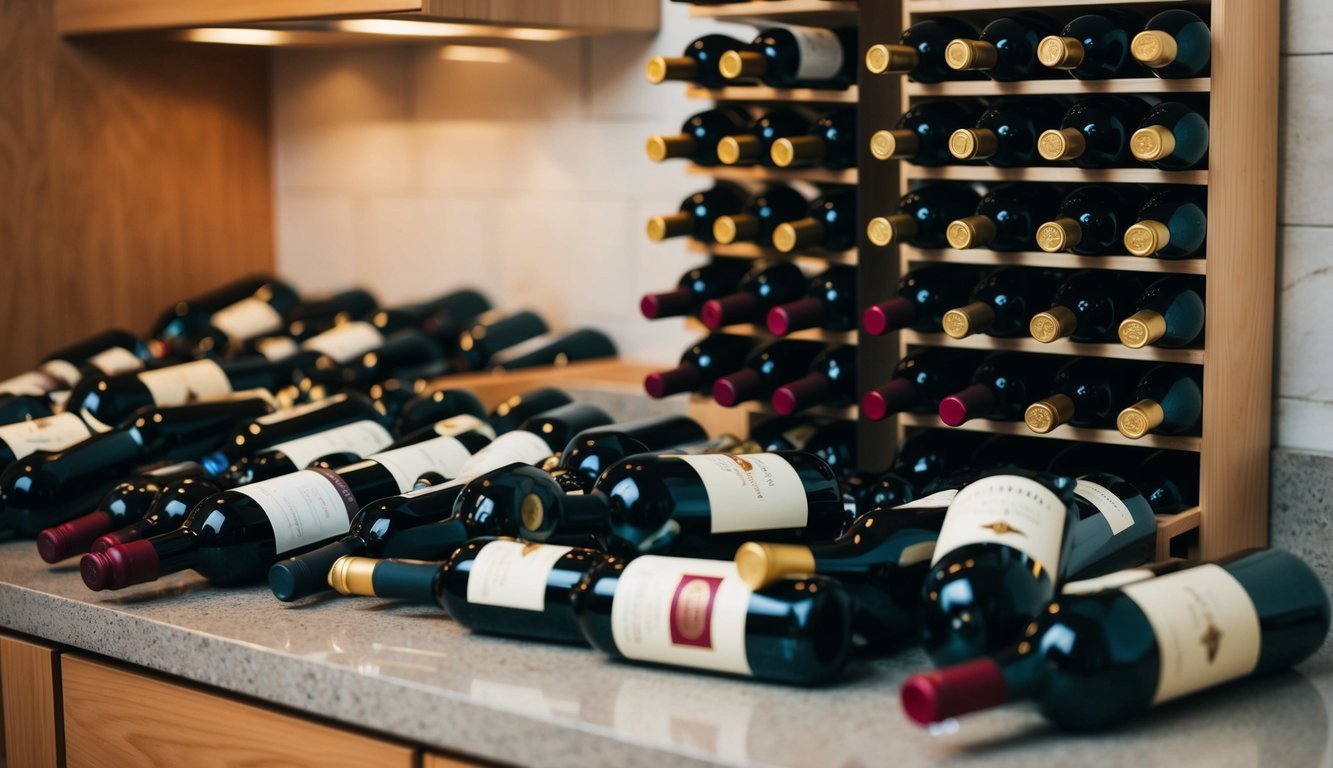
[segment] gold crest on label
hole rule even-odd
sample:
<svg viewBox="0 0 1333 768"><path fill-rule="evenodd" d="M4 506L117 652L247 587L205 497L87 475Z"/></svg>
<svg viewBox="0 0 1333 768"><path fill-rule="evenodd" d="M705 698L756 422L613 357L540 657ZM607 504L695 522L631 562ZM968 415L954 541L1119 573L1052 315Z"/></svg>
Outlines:
<svg viewBox="0 0 1333 768"><path fill-rule="evenodd" d="M1012 526L1007 521L998 521L991 523L982 525L981 527L992 531L998 535L1002 535L1013 534L1021 536L1027 536L1024 532Z"/></svg>
<svg viewBox="0 0 1333 768"><path fill-rule="evenodd" d="M1213 663L1217 657L1221 647L1221 642L1223 635L1222 631L1210 620L1207 629L1204 634L1200 637L1200 641L1206 650L1209 663Z"/></svg>

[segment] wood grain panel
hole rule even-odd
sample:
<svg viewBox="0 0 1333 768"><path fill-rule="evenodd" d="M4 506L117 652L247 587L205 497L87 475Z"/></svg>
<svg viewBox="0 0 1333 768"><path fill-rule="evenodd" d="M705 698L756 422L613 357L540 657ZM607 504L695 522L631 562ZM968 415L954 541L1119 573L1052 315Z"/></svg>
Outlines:
<svg viewBox="0 0 1333 768"><path fill-rule="evenodd" d="M271 765L319 768L374 766L412 768L415 754L411 748L352 733L140 673L131 672L75 655L66 655L63 666L64 717L68 768L112 766L131 768L168 765L201 768Z"/></svg>
<svg viewBox="0 0 1333 768"><path fill-rule="evenodd" d="M613 359L588 361L559 366L547 366L510 371L502 373L486 372L450 376L437 381L440 388L459 388L468 390L481 399L487 408L491 409L513 395L546 386L565 387L584 390L641 393L645 376L658 368Z"/></svg>
<svg viewBox="0 0 1333 768"><path fill-rule="evenodd" d="M112 324L143 333L155 314L177 298L251 271L271 270L273 262L272 208L268 143L268 55L263 51L217 46L194 46L128 37L66 42L57 37L51 0L0 0L0 185L0 335L0 376L33 363L43 351Z"/></svg>
<svg viewBox="0 0 1333 768"><path fill-rule="evenodd" d="M423 0L423 11L426 15L442 19L501 23L508 24L651 32L656 31L660 25L661 5L658 0Z"/></svg>
<svg viewBox="0 0 1333 768"><path fill-rule="evenodd" d="M430 753L426 753L423 757L422 768L476 768L482 764L454 757Z"/></svg>
<svg viewBox="0 0 1333 768"><path fill-rule="evenodd" d="M240 23L357 14L369 14L421 10L421 0L56 0L57 26L61 34L122 31Z"/></svg>
<svg viewBox="0 0 1333 768"><path fill-rule="evenodd" d="M55 768L61 764L61 739L57 696L58 654L50 647L8 637L0 637L0 686L3 700L5 757L8 768Z"/></svg>

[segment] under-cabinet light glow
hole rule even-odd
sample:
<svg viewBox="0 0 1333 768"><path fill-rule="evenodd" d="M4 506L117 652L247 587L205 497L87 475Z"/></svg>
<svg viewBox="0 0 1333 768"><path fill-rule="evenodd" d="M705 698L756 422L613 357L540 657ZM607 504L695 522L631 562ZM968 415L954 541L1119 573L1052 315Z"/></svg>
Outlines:
<svg viewBox="0 0 1333 768"><path fill-rule="evenodd" d="M363 34L429 37L493 38L545 41L559 40L570 36L574 33L565 30L468 24L444 23L396 19L351 19L335 23L341 31Z"/></svg>
<svg viewBox="0 0 1333 768"><path fill-rule="evenodd" d="M184 30L180 33L184 39L192 42L226 44L271 46L288 44L293 41L291 35L283 31L248 28L197 28Z"/></svg>
<svg viewBox="0 0 1333 768"><path fill-rule="evenodd" d="M486 46L460 45L448 45L441 48L439 55L442 60L453 61L491 63L506 63L510 61L510 53L505 48Z"/></svg>

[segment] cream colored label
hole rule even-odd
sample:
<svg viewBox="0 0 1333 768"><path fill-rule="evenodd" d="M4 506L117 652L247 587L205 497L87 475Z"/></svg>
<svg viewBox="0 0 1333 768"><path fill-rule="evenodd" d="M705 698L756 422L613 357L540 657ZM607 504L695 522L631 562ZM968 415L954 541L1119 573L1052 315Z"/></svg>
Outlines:
<svg viewBox="0 0 1333 768"><path fill-rule="evenodd" d="M621 654L631 659L746 675L751 674L745 648L745 628L751 591L740 579L733 562L650 556L643 556L630 562L619 577L611 613L612 639Z"/></svg>
<svg viewBox="0 0 1333 768"><path fill-rule="evenodd" d="M544 334L526 340L495 353L488 361L488 365L501 368L507 367L512 361L531 353L539 350L557 340L560 336L556 334Z"/></svg>
<svg viewBox="0 0 1333 768"><path fill-rule="evenodd" d="M1066 507L1055 493L1034 480L1014 475L997 475L978 480L965 487L957 494L946 515L936 546L932 564L953 550L976 543L1002 544L1021 551L1041 564L1053 580L1058 570L1063 536L1067 513Z"/></svg>
<svg viewBox="0 0 1333 768"><path fill-rule="evenodd" d="M1123 592L1137 604L1149 621L1157 641L1160 661L1159 679L1153 702L1157 704L1247 675L1256 668L1261 650L1261 628L1256 610L1247 592L1235 578L1219 565L1207 564L1124 587Z"/></svg>
<svg viewBox="0 0 1333 768"><path fill-rule="evenodd" d="M128 350L120 347L113 347L95 355L88 360L88 364L107 375L113 375L138 370L144 367L144 361Z"/></svg>
<svg viewBox="0 0 1333 768"><path fill-rule="evenodd" d="M40 397L50 390L58 385L58 381L53 381L49 375L35 371L29 371L0 382L0 394L25 395Z"/></svg>
<svg viewBox="0 0 1333 768"><path fill-rule="evenodd" d="M65 387L73 388L81 379L81 375L78 367L66 361L60 360L50 360L40 366L40 371L50 376Z"/></svg>
<svg viewBox="0 0 1333 768"><path fill-rule="evenodd" d="M466 432L475 431L493 440L496 436L493 429L489 423L472 415L460 415L434 423L434 432L440 436L455 436Z"/></svg>
<svg viewBox="0 0 1333 768"><path fill-rule="evenodd" d="M248 496L257 502L269 520L275 535L276 553L280 554L294 549L338 536L348 530L350 515L342 494L329 478L315 471L305 470L234 489L238 493Z"/></svg>
<svg viewBox="0 0 1333 768"><path fill-rule="evenodd" d="M1106 488L1098 484L1083 480L1078 480L1075 489L1075 494L1092 505L1106 520L1113 534L1118 534L1134 525L1134 518L1131 511L1122 499Z"/></svg>
<svg viewBox="0 0 1333 768"><path fill-rule="evenodd" d="M281 450L297 468L304 468L315 460L333 453L350 453L359 457L365 457L383 449L393 442L392 435L382 426L370 419L344 425L275 445L272 450Z"/></svg>
<svg viewBox="0 0 1333 768"><path fill-rule="evenodd" d="M712 533L797 528L808 524L808 502L804 488L796 471L785 459L775 453L735 455L717 454L673 457L692 466L701 479L709 500Z"/></svg>
<svg viewBox="0 0 1333 768"><path fill-rule="evenodd" d="M536 465L553 455L545 441L535 434L521 430L516 430L501 435L470 458L459 473L459 477L469 477L479 475L515 463Z"/></svg>
<svg viewBox="0 0 1333 768"><path fill-rule="evenodd" d="M258 341L255 346L258 352L268 360L275 362L285 360L295 355L301 350L295 339L283 336L274 336Z"/></svg>
<svg viewBox="0 0 1333 768"><path fill-rule="evenodd" d="M799 51L799 60L796 73L797 80L815 81L831 79L837 75L843 66L845 54L840 40L834 32L825 28L805 27L786 27L794 37Z"/></svg>
<svg viewBox="0 0 1333 768"><path fill-rule="evenodd" d="M549 575L557 562L573 549L569 547L526 543L515 541L494 541L483 546L473 561L467 584L467 601L471 604L487 605L531 611L543 611Z"/></svg>
<svg viewBox="0 0 1333 768"><path fill-rule="evenodd" d="M92 432L79 417L73 414L63 413L57 415L0 426L0 441L7 445L16 459L21 459L37 451L58 451L69 447L91 436Z"/></svg>
<svg viewBox="0 0 1333 768"><path fill-rule="evenodd" d="M340 394L329 398L279 411L254 419L256 423L263 425L270 425L287 421L300 416L320 410L333 404L346 400L348 396Z"/></svg>
<svg viewBox="0 0 1333 768"><path fill-rule="evenodd" d="M222 368L213 360L199 360L191 362L139 373L138 378L149 391L155 404L161 406L179 405L194 401L214 399L232 393L231 384Z"/></svg>
<svg viewBox="0 0 1333 768"><path fill-rule="evenodd" d="M250 298L235 303L213 314L210 323L220 330L232 341L242 341L277 332L282 329L282 317L271 305L258 299Z"/></svg>
<svg viewBox="0 0 1333 768"><path fill-rule="evenodd" d="M360 321L341 324L308 340L303 344L303 348L325 355L340 363L346 363L383 345L384 337L373 325Z"/></svg>
<svg viewBox="0 0 1333 768"><path fill-rule="evenodd" d="M892 507L895 510L925 508L932 508L947 507L952 504L959 493L958 489L946 489L916 500Z"/></svg>
<svg viewBox="0 0 1333 768"><path fill-rule="evenodd" d="M392 474L399 487L400 493L412 490L418 477L427 472L437 472L448 478L456 478L473 454L454 437L439 437L421 443L377 454L371 457Z"/></svg>
<svg viewBox="0 0 1333 768"><path fill-rule="evenodd" d="M1104 591L1110 589L1116 589L1152 578L1156 575L1149 569L1129 569L1116 572L1095 578L1066 583L1061 589L1061 595L1081 595Z"/></svg>

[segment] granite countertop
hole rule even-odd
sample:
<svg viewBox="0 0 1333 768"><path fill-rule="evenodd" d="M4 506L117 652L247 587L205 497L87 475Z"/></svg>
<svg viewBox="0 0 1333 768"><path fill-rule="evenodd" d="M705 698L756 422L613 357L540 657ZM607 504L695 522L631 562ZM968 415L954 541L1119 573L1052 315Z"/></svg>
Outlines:
<svg viewBox="0 0 1333 768"><path fill-rule="evenodd" d="M1236 685L1158 709L1113 732L1074 736L1054 731L1030 709L1020 705L949 722L927 731L910 724L899 709L897 686L910 671L924 667L924 657L915 651L851 665L838 685L812 690L617 663L591 650L471 635L438 611L369 598L336 598L285 606L264 588L218 590L191 573L115 593L93 593L83 587L74 564L50 568L39 560L30 541L0 544L0 626L442 750L504 762L559 767L679 765L878 766L905 768L946 762L983 766L1080 765L1316 766L1333 761L1329 712L1333 712L1333 651L1327 646L1297 671Z"/></svg>

